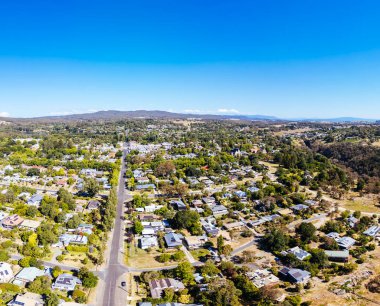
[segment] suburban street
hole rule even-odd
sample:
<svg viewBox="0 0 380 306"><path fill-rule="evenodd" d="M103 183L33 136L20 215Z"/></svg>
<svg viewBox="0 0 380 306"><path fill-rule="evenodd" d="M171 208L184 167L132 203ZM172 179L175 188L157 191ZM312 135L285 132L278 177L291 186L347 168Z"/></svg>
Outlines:
<svg viewBox="0 0 380 306"><path fill-rule="evenodd" d="M123 177L126 170L124 160L126 153L125 149L123 153L121 172L119 177L118 196L118 202L117 211L115 219L115 223L113 231L109 258L106 269L104 271L105 276L104 283L105 283L104 290L103 301L98 305L113 306L125 305L127 297L127 290L121 287L120 282L120 278L127 270L122 262L123 250L122 240L123 234L123 224L122 220L124 212L123 210L126 197L125 186Z"/></svg>

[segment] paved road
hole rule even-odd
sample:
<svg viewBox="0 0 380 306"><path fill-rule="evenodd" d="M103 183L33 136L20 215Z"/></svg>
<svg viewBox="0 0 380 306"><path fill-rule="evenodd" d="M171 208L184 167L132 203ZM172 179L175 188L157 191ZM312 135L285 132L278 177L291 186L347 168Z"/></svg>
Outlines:
<svg viewBox="0 0 380 306"><path fill-rule="evenodd" d="M102 306L114 306L125 305L127 293L123 294L124 290L120 290L119 284L120 282L120 278L127 270L120 259L121 255L124 250L121 250L122 246L123 224L122 220L123 214L123 207L126 196L125 189L124 179L123 177L126 170L124 160L126 153L124 149L123 155L121 172L119 180L118 193L118 203L114 226L108 267L105 271L105 278L104 282L105 284L103 300Z"/></svg>

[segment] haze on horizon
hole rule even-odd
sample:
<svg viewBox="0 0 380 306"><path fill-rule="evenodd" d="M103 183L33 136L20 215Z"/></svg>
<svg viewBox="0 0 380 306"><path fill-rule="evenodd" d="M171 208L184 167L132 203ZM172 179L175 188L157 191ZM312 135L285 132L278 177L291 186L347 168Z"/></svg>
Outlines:
<svg viewBox="0 0 380 306"><path fill-rule="evenodd" d="M79 1L69 0L62 2L31 1L1 2L0 10L0 116L27 117L92 112L99 110L162 110L185 113L230 114L256 114L276 116L282 118L311 118L354 117L380 119L380 20L378 16L380 5L377 1L292 1L220 1L198 0L182 2L172 0L158 1Z"/></svg>

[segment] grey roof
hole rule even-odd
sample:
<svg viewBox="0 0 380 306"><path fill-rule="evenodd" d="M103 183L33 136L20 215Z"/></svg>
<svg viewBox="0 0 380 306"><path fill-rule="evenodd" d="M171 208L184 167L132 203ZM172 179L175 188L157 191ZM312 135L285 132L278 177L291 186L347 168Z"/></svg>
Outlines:
<svg viewBox="0 0 380 306"><path fill-rule="evenodd" d="M363 234L373 237L377 235L380 231L380 226L374 226L376 225L372 226L365 231L364 230Z"/></svg>
<svg viewBox="0 0 380 306"><path fill-rule="evenodd" d="M183 238L182 235L179 235L175 233L172 232L167 234L164 237L166 243L168 247L171 247L182 246L182 241L181 239Z"/></svg>
<svg viewBox="0 0 380 306"><path fill-rule="evenodd" d="M297 283L300 283L305 281L310 278L311 274L307 271L302 270L300 269L296 269L285 267L278 272L281 273L281 274L288 277L293 281Z"/></svg>
<svg viewBox="0 0 380 306"><path fill-rule="evenodd" d="M325 254L330 258L348 258L349 256L349 251L347 250L338 251L330 250L324 250Z"/></svg>

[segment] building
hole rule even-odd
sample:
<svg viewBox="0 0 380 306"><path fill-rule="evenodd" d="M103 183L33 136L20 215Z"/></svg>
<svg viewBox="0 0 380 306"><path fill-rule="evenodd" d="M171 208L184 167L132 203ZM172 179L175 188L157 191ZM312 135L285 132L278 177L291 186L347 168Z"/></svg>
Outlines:
<svg viewBox="0 0 380 306"><path fill-rule="evenodd" d="M13 284L20 286L24 286L28 283L34 281L34 280L36 277L45 275L45 271L39 269L35 267L25 267L27 268L23 268L15 277L13 281Z"/></svg>
<svg viewBox="0 0 380 306"><path fill-rule="evenodd" d="M337 251L325 250L325 253L329 260L331 261L344 262L348 262L349 256L349 251L347 250Z"/></svg>
<svg viewBox="0 0 380 306"><path fill-rule="evenodd" d="M353 238L345 236L346 237L344 237L337 239L336 240L340 248L347 249L347 250L351 248L356 242Z"/></svg>
<svg viewBox="0 0 380 306"><path fill-rule="evenodd" d="M168 248L174 248L179 247L183 245L182 242L183 236L179 234L173 233L175 232L170 232L164 236L164 239Z"/></svg>
<svg viewBox="0 0 380 306"><path fill-rule="evenodd" d="M188 249L192 250L197 249L203 246L208 240L207 236L188 236L190 237L185 237L185 242L188 248Z"/></svg>
<svg viewBox="0 0 380 306"><path fill-rule="evenodd" d="M40 221L25 219L20 226L20 228L26 229L34 231L39 227L41 223Z"/></svg>
<svg viewBox="0 0 380 306"><path fill-rule="evenodd" d="M23 223L24 219L17 215L17 214L6 217L2 221L2 226L7 229L11 229L15 228L19 226Z"/></svg>
<svg viewBox="0 0 380 306"><path fill-rule="evenodd" d="M9 306L41 306L45 305L42 296L39 294L28 292L27 292L23 294L18 294L12 301L7 304Z"/></svg>
<svg viewBox="0 0 380 306"><path fill-rule="evenodd" d="M144 250L152 247L156 247L158 246L158 242L157 237L153 236L154 237L142 237L140 240L140 248Z"/></svg>
<svg viewBox="0 0 380 306"><path fill-rule="evenodd" d="M277 283L279 282L279 278L274 275L268 270L263 270L259 269L255 271L246 273L248 277L258 289L268 285L272 285Z"/></svg>
<svg viewBox="0 0 380 306"><path fill-rule="evenodd" d="M27 202L28 205L37 206L39 206L43 198L43 196L39 194L34 194Z"/></svg>
<svg viewBox="0 0 380 306"><path fill-rule="evenodd" d="M292 282L299 283L305 284L310 278L311 274L307 271L305 271L300 269L296 269L285 267L279 271L279 273L280 275Z"/></svg>
<svg viewBox="0 0 380 306"><path fill-rule="evenodd" d="M298 213L309 208L307 205L302 204L298 204L290 207L292 209L294 213Z"/></svg>
<svg viewBox="0 0 380 306"><path fill-rule="evenodd" d="M223 227L227 230L239 230L243 228L244 224L242 221L237 221L235 222L223 224Z"/></svg>
<svg viewBox="0 0 380 306"><path fill-rule="evenodd" d="M91 200L88 202L87 209L90 210L95 210L100 208L101 204L99 201L95 200Z"/></svg>
<svg viewBox="0 0 380 306"><path fill-rule="evenodd" d="M52 290L53 289L68 291L72 291L74 290L76 285L81 283L80 279L70 274L65 273L60 275L59 275L52 286Z"/></svg>
<svg viewBox="0 0 380 306"><path fill-rule="evenodd" d="M163 279L159 279L151 280L149 283L150 290L152 298L157 299L161 298L162 294L164 290L170 288L174 290L175 291L177 291L185 289L185 287L183 283L174 279L170 278L165 278Z"/></svg>
<svg viewBox="0 0 380 306"><path fill-rule="evenodd" d="M368 236L373 237L377 236L380 231L380 226L374 226L376 225L372 226L365 231L364 230L363 234Z"/></svg>
<svg viewBox="0 0 380 306"><path fill-rule="evenodd" d="M171 202L170 200L170 205L177 210L182 211L187 209L187 207L182 200L172 200Z"/></svg>
<svg viewBox="0 0 380 306"><path fill-rule="evenodd" d="M77 229L77 232L83 234L88 234L88 235L92 234L94 226L95 225L89 224L80 224Z"/></svg>
<svg viewBox="0 0 380 306"><path fill-rule="evenodd" d="M211 208L212 212L214 217L217 217L222 216L228 214L228 210L225 206L221 205L213 205Z"/></svg>
<svg viewBox="0 0 380 306"><path fill-rule="evenodd" d="M286 253L293 254L297 259L302 261L312 255L306 251L305 251L297 246L288 250Z"/></svg>
<svg viewBox="0 0 380 306"><path fill-rule="evenodd" d="M59 241L65 246L67 246L70 244L76 244L83 245L87 245L88 241L88 240L87 236L78 235L68 234L64 234L59 237Z"/></svg>
<svg viewBox="0 0 380 306"><path fill-rule="evenodd" d="M13 277L14 276L13 273L11 265L5 262L0 262L0 283L6 283L10 281Z"/></svg>

